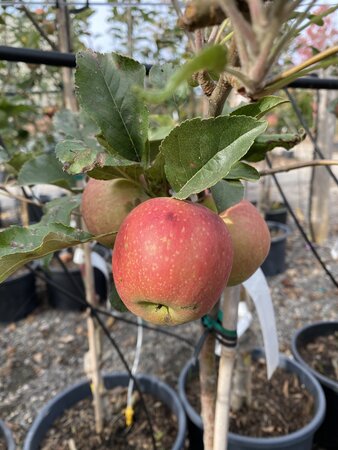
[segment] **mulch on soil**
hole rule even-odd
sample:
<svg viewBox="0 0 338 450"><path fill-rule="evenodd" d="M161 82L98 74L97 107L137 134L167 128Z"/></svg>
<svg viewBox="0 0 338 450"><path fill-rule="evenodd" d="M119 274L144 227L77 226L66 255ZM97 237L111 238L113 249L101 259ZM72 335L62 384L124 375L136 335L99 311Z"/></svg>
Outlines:
<svg viewBox="0 0 338 450"><path fill-rule="evenodd" d="M300 353L304 360L315 370L321 374L334 381L338 382L338 332L330 335L317 337L313 341L308 343L305 347L300 349Z"/></svg>
<svg viewBox="0 0 338 450"><path fill-rule="evenodd" d="M252 400L250 405L243 405L240 410L235 412L231 410L230 415L230 431L243 436L262 437L275 437L285 435L295 431L305 426L312 419L314 412L314 400L312 396L301 383L297 375L278 368L268 382L266 372L266 366L263 360L259 360L252 363L251 368ZM196 411L200 413L199 380L197 377L192 377L187 384L186 390L189 401Z"/></svg>
<svg viewBox="0 0 338 450"><path fill-rule="evenodd" d="M116 450L153 450L151 435L145 413L139 398L137 398L134 407L134 422L132 426L127 428L125 423L124 410L126 406L127 388L117 388L111 391L107 391L105 397L106 423L100 436L95 433L95 422L92 401L88 399L83 400L63 414L49 431L42 445L40 450L68 450L72 448L84 450L105 450L110 448ZM167 407L149 395L143 394L151 418L157 450L166 450L171 448L176 438L178 427L176 418Z"/></svg>

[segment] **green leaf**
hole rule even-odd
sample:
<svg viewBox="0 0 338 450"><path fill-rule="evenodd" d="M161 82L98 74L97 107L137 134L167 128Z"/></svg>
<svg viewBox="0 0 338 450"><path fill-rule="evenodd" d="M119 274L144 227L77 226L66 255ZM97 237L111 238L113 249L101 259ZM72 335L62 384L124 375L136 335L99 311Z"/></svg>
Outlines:
<svg viewBox="0 0 338 450"><path fill-rule="evenodd" d="M43 154L26 162L21 169L18 176L18 184L21 185L46 184L51 184L68 189L74 186L74 179L62 170L62 166L57 160L54 154Z"/></svg>
<svg viewBox="0 0 338 450"><path fill-rule="evenodd" d="M141 97L147 101L153 103L161 103L171 97L177 88L184 82L191 78L193 74L201 70L211 70L219 73L224 70L227 60L227 51L225 47L220 45L216 45L204 49L192 59L187 62L170 77L164 89L155 89L147 91L139 87L134 88L138 92Z"/></svg>
<svg viewBox="0 0 338 450"><path fill-rule="evenodd" d="M79 112L73 112L69 110L62 110L55 114L53 119L53 123L54 127L58 134L64 138L69 139L81 140L85 142L89 145L97 146L98 144L95 137L99 130L97 125L90 117L90 116L83 111Z"/></svg>
<svg viewBox="0 0 338 450"><path fill-rule="evenodd" d="M87 146L85 142L78 140L65 140L57 144L56 149L56 155L60 162L63 164L64 170L71 174L76 174L89 172L97 168L103 169L106 166L113 166L134 165L135 163L119 157L115 157L107 153L102 147L98 146L95 148Z"/></svg>
<svg viewBox="0 0 338 450"><path fill-rule="evenodd" d="M150 167L145 170L145 176L147 181L150 186L150 190L157 196L161 196L166 195L168 187L166 178L165 173L164 166L165 162L163 153L158 153L157 157L155 158Z"/></svg>
<svg viewBox="0 0 338 450"><path fill-rule="evenodd" d="M280 105L288 102L288 100L282 97L274 96L267 96L260 99L256 102L243 105L239 107L230 113L231 116L237 115L241 115L255 117L259 119L276 107Z"/></svg>
<svg viewBox="0 0 338 450"><path fill-rule="evenodd" d="M236 165L235 163L226 177L225 176L226 180L238 180L255 181L259 180L260 176L258 171L253 167L250 165L246 164L242 162L237 162Z"/></svg>
<svg viewBox="0 0 338 450"><path fill-rule="evenodd" d="M9 161L11 157L7 151L1 145L0 148L0 164L5 163Z"/></svg>
<svg viewBox="0 0 338 450"><path fill-rule="evenodd" d="M174 65L170 63L166 63L161 65L153 65L150 70L148 79L152 89L153 88L159 90L163 90L172 77L175 75L176 69ZM187 82L183 81L172 93L168 99L169 101L171 96L173 98L170 100L178 101L184 99L188 94L190 89Z"/></svg>
<svg viewBox="0 0 338 450"><path fill-rule="evenodd" d="M160 150L165 159L165 170L167 178L175 192L178 199L185 199L193 193L197 193L216 184L220 180L228 175L233 165L246 154L256 138L266 129L267 123L250 117L238 116L221 116L216 118L203 119L197 118L184 122L173 130L162 143Z"/></svg>
<svg viewBox="0 0 338 450"><path fill-rule="evenodd" d="M132 89L133 85L144 86L145 67L134 60L114 53L110 54L101 54L88 51L77 54L77 63L76 78L77 92L81 106L95 122L101 130L103 136L111 147L123 158L133 161L140 161L148 136L148 112L141 99L136 96Z"/></svg>
<svg viewBox="0 0 338 450"><path fill-rule="evenodd" d="M56 147L56 157L63 163L63 167L65 171L71 174L76 174L89 172L90 176L95 172L95 178L102 179L110 179L116 177L116 172L114 168L115 175L112 176L112 167L117 166L126 166L136 164L132 161L126 160L116 153L103 136L99 132L98 127L86 113L74 113L67 110L63 110L54 117L54 126L59 134L66 139L58 143Z"/></svg>
<svg viewBox="0 0 338 450"><path fill-rule="evenodd" d="M91 234L57 223L53 223L43 226L39 224L25 228L16 226L7 228L0 233L0 282L2 282L18 269L34 259L38 259L58 250L83 243L94 238Z"/></svg>
<svg viewBox="0 0 338 450"><path fill-rule="evenodd" d="M263 134L256 138L255 142L249 150L242 159L249 162L256 162L264 160L266 153L272 150L276 147L280 147L288 150L292 148L297 145L305 139L306 135L305 131L301 130L299 133L277 134Z"/></svg>
<svg viewBox="0 0 338 450"><path fill-rule="evenodd" d="M211 187L211 192L219 213L223 212L228 208L239 202L243 199L244 195L244 187L240 181L230 181L220 180L217 184Z"/></svg>
<svg viewBox="0 0 338 450"><path fill-rule="evenodd" d="M128 310L121 299L116 289L115 284L113 281L111 288L111 291L109 299L111 305L113 309L118 311L121 312L127 312Z"/></svg>
<svg viewBox="0 0 338 450"><path fill-rule="evenodd" d="M105 166L101 168L97 167L89 172L88 171L88 175L92 178L103 180L109 180L119 178L131 178L135 180L135 181L139 181L139 176L143 173L143 169L138 165L132 165L128 167L109 166Z"/></svg>
<svg viewBox="0 0 338 450"><path fill-rule="evenodd" d="M60 223L67 226L70 224L71 215L74 210L80 206L81 202L82 194L67 196L55 199L47 203L44 207L45 212L40 222L40 225L47 225L50 223Z"/></svg>
<svg viewBox="0 0 338 450"><path fill-rule="evenodd" d="M6 166L10 166L10 167L16 174L20 171L23 166L27 161L31 160L40 154L31 152L26 153L19 151L12 155L11 159L7 162Z"/></svg>

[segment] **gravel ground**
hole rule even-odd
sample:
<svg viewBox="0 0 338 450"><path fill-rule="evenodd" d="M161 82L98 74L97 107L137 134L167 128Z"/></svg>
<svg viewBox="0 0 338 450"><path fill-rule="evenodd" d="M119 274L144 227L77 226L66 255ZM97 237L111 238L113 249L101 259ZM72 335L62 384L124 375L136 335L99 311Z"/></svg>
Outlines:
<svg viewBox="0 0 338 450"><path fill-rule="evenodd" d="M8 423L20 448L31 423L42 406L58 392L80 379L84 379L83 358L87 349L85 313L64 312L50 309L42 293L43 301L41 307L24 320L10 325L0 325L0 417ZM287 262L288 268L285 273L269 278L275 310L281 351L289 353L290 339L294 330L308 323L319 320L338 320L337 291L322 270L295 228L291 223L292 232L288 239L287 252ZM181 340L173 338L150 331L145 331L140 368L141 372L154 374L175 387L179 373L184 363L191 355L192 349ZM107 324L128 362L132 363L136 338L136 328L116 320L107 319ZM337 240L338 230L337 211L335 213L331 228L331 236L325 246L318 248L320 253L338 280L338 260L334 260L331 254L331 250ZM123 366L111 345L104 338L103 351L103 371L116 371L123 370ZM195 322L171 329L180 335L196 341L200 333L199 323ZM256 332L257 342L261 341L256 317L253 327ZM338 205L337 189L332 196L333 207Z"/></svg>

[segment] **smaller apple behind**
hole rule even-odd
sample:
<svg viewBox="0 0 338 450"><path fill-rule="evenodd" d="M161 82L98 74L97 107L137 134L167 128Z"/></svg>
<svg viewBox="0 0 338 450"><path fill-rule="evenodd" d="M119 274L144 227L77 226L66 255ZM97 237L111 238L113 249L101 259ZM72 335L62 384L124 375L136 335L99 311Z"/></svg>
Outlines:
<svg viewBox="0 0 338 450"><path fill-rule="evenodd" d="M271 240L269 229L266 223L255 206L253 206L249 201L243 200L222 212L220 215L228 229L232 239L234 251L233 264L228 282L228 286L233 286L242 283L252 275L263 263L269 252Z"/></svg>
<svg viewBox="0 0 338 450"><path fill-rule="evenodd" d="M164 325L175 325L197 319L208 313L218 300L227 282L232 267L233 249L229 232L219 216L203 206L162 196L146 201L135 208L124 220L117 235L113 252L112 267L116 289L127 308L135 314L152 323Z"/></svg>
<svg viewBox="0 0 338 450"><path fill-rule="evenodd" d="M126 179L120 178L121 179L105 180L90 179L85 188L82 195L81 212L85 223L89 232L95 235L104 234L118 230L123 220L133 208L149 198L143 190L142 187L131 181ZM115 242L116 234L98 239L100 243L112 248Z"/></svg>

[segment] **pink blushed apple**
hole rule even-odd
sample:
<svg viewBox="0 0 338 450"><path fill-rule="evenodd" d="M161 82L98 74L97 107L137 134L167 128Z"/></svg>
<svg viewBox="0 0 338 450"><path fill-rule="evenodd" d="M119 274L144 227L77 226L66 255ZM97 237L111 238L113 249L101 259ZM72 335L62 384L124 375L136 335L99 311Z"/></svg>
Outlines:
<svg viewBox="0 0 338 450"><path fill-rule="evenodd" d="M89 232L95 235L103 234L118 231L120 225L124 219L133 208L149 198L139 185L126 179L100 180L90 179L85 187L82 198L81 209L82 215ZM113 247L116 235L113 235L101 238L100 237L99 242L109 247Z"/></svg>
<svg viewBox="0 0 338 450"><path fill-rule="evenodd" d="M217 214L202 206L171 198L163 197L149 200L136 207L123 222L118 233L113 252L113 275L117 291L128 309L137 315L152 323L159 324L174 325L197 319L208 313L218 300L227 282L232 267L233 251L230 235L226 227Z"/></svg>
<svg viewBox="0 0 338 450"><path fill-rule="evenodd" d="M234 251L233 263L231 273L228 282L229 286L240 284L250 277L260 266L263 263L269 252L271 239L269 230L266 223L255 206L254 207L249 201L243 200L219 214L229 230L232 239Z"/></svg>

